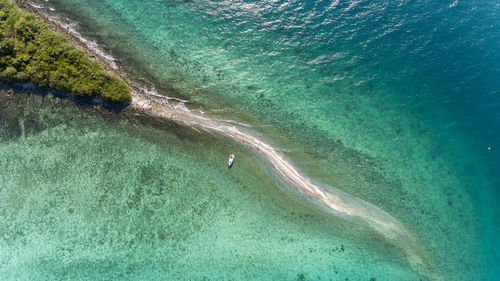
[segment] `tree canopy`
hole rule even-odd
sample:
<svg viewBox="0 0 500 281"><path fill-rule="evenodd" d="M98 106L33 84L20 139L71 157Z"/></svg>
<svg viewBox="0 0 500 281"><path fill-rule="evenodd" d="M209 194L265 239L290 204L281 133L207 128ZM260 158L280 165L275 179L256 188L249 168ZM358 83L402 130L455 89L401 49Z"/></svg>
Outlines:
<svg viewBox="0 0 500 281"><path fill-rule="evenodd" d="M56 33L49 29L45 23L37 19L31 14L20 10L9 0L0 0L0 80L12 82L21 82L30 81L40 88L51 88L59 91L71 93L78 97L89 98L96 96L106 102L117 104L123 104L131 101L131 95L127 85L120 80L114 75L106 72L100 64L90 58L83 52L71 44L65 36Z"/></svg>

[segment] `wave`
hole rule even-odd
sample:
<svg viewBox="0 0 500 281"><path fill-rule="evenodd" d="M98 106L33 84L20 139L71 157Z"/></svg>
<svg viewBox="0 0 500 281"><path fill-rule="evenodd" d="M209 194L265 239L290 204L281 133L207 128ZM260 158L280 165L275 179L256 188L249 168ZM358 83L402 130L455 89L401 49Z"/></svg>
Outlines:
<svg viewBox="0 0 500 281"><path fill-rule="evenodd" d="M56 16L50 15L46 13L41 12L45 19L66 32L73 37L78 39L78 41L86 46L88 50L92 51L96 55L106 62L107 65L116 70L118 69L118 65L116 63L115 58L111 55L105 52L96 42L89 40L82 35L75 29L77 24L73 22L65 22ZM41 9L45 7L28 2L31 6L37 9ZM53 12L56 9L50 8L48 9Z"/></svg>

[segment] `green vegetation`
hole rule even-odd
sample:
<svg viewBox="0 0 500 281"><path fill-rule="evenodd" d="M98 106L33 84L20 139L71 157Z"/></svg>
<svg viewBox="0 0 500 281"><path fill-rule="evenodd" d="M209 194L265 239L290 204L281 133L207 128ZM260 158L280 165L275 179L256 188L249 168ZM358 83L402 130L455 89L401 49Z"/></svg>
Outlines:
<svg viewBox="0 0 500 281"><path fill-rule="evenodd" d="M102 101L118 104L123 104L131 101L131 95L127 86L115 76L108 73L99 64L88 57L80 50L71 45L65 36L55 33L49 29L45 23L36 19L33 15L20 10L9 0L0 0L0 80L15 82L31 81L40 88L50 88L64 92L69 92L78 97L90 98L97 95Z"/></svg>

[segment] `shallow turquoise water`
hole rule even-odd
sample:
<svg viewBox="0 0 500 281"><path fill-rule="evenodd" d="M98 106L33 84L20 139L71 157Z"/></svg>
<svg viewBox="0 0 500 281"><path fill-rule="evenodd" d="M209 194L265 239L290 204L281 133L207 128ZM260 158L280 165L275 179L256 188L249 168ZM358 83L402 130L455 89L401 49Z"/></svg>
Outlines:
<svg viewBox="0 0 500 281"><path fill-rule="evenodd" d="M52 0L41 4L77 24L76 29L87 37L92 38L113 55L125 70L163 93L187 97L192 103L201 104L204 111L250 123L276 146L281 148L304 171L313 179L339 188L378 206L397 218L417 237L435 270L444 277L457 280L494 279L498 274L498 237L498 208L493 202L498 196L498 135L499 127L498 75L500 71L498 24L499 6L492 1L461 3L402 2L397 5L381 1L334 2L252 1L106 1ZM383 280L400 280L401 272L413 272L406 264L400 271L384 271L395 255L380 250L380 245L357 241L351 242L372 253L383 262L366 262L367 268L358 268L346 261L346 266L363 278L376 268L384 272ZM322 256L318 254L299 263L314 268ZM239 269L225 269L232 276L242 276ZM337 231L329 239L343 239ZM243 180L237 184L255 185L252 181ZM355 233L348 223L341 227ZM273 271L262 269L260 277Z"/></svg>
<svg viewBox="0 0 500 281"><path fill-rule="evenodd" d="M341 279L360 280L388 276L400 279L409 276L418 277L409 271L400 252L373 237L362 235L364 230L309 209L286 195L270 181L245 149L217 137L193 138L197 133L186 128L156 122L131 120L121 116L73 106L72 102L19 94L2 97L2 137L0 144L1 194L0 214L2 218L1 232L0 273L3 279L129 279L154 280L159 278L178 279L296 279L302 276L308 279ZM239 157L233 168L228 171L224 158L226 149L234 150Z"/></svg>

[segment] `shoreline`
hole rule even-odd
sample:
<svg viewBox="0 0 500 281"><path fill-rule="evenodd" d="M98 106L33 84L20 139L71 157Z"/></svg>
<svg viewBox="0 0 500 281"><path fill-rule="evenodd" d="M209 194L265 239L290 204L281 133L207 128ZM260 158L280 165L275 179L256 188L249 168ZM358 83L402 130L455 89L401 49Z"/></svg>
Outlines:
<svg viewBox="0 0 500 281"><path fill-rule="evenodd" d="M14 0L19 8L33 14L48 25L50 29L67 37L71 43L81 49L91 58L97 61L108 71L118 76L130 89L132 96L132 100L129 106L125 107L122 111L136 113L177 123L195 129L199 129L209 132L215 132L231 138L237 142L251 147L255 152L263 157L274 167L274 171L286 182L324 206L328 208L336 215L361 219L391 244L402 249L406 253L410 265L416 270L425 275L429 275L430 266L426 261L417 242L401 223L384 211L371 204L332 187L327 189L315 184L297 170L283 155L268 144L251 134L243 131L241 127L231 122L211 118L195 114L183 105L186 101L150 93L119 68L111 57L100 51L96 45L94 49L88 44L94 44L82 37L75 31L47 15L25 0Z"/></svg>

